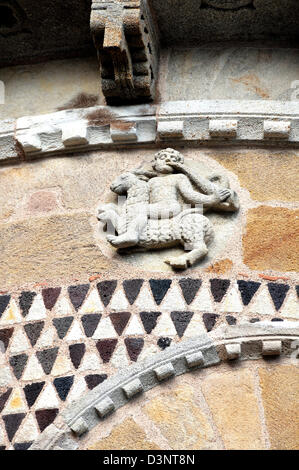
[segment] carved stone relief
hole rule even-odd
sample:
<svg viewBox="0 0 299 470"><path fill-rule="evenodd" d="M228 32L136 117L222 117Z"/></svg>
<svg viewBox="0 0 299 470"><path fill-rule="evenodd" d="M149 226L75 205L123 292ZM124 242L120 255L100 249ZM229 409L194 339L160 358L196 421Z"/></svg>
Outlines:
<svg viewBox="0 0 299 470"><path fill-rule="evenodd" d="M146 0L130 1L114 0L110 1L102 0L93 0L91 16L91 30L100 63L101 70L102 90L108 104L117 104L123 102L129 102L148 101L154 99L158 57L156 33L147 4Z"/></svg>
<svg viewBox="0 0 299 470"><path fill-rule="evenodd" d="M159 250L180 246L186 251L178 256L165 257L164 262L176 269L185 269L196 264L208 254L209 246L214 240L214 229L211 220L203 214L209 211L213 211L217 213L230 213L237 212L239 208L239 201L237 193L230 189L229 179L223 174L210 174L205 178L185 164L183 155L177 151L169 148L156 153L151 172L141 168L123 173L113 181L110 187L111 191L120 196L118 203L101 204L98 209L98 219L103 223L107 230L106 237L109 243L121 253L129 254L135 251Z"/></svg>

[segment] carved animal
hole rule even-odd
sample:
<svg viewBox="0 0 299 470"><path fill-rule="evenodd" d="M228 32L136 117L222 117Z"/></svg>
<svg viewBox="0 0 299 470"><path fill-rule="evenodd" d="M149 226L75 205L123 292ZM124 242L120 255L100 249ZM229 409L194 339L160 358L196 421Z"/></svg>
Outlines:
<svg viewBox="0 0 299 470"><path fill-rule="evenodd" d="M188 209L182 211L180 214L172 218L155 220L149 219L147 225L142 232L137 246L146 250L163 248L181 245L190 252L186 252L180 256L165 260L166 263L170 264L173 268L182 269L186 268L194 264L205 256L208 252L207 246L212 239L214 234L212 225L207 217L203 216L200 209ZM102 205L98 208L98 219L106 224L112 224L119 236L126 231L128 223L135 217L139 210L144 210L144 206L149 203L149 190L146 182L152 174L146 177L143 172L140 176L138 173L124 173L113 182L110 189L117 194L127 196L126 202L120 207L113 203ZM108 234L107 239L112 245L112 240L116 237Z"/></svg>

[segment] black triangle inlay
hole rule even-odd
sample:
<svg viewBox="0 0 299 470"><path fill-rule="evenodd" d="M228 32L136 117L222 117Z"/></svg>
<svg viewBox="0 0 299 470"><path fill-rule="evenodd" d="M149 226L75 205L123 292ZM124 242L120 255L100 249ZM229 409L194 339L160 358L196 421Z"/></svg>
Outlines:
<svg viewBox="0 0 299 470"><path fill-rule="evenodd" d="M95 374L91 375L87 375L85 378L86 383L89 389L91 390L101 383L106 380L108 376L105 374Z"/></svg>
<svg viewBox="0 0 299 470"><path fill-rule="evenodd" d="M63 317L61 318L55 318L52 320L55 327L57 331L58 337L61 339L63 339L67 333L73 321L74 317Z"/></svg>
<svg viewBox="0 0 299 470"><path fill-rule="evenodd" d="M88 337L92 337L98 325L101 318L101 314L87 314L82 316L81 320L84 330L86 336Z"/></svg>
<svg viewBox="0 0 299 470"><path fill-rule="evenodd" d="M131 315L129 312L115 312L110 314L110 318L115 329L118 335L120 336L123 332L126 326L127 325Z"/></svg>
<svg viewBox="0 0 299 470"><path fill-rule="evenodd" d="M134 279L132 280L127 280L123 281L123 285L125 293L126 296L131 306L134 303L139 294L141 288L144 281L141 279Z"/></svg>
<svg viewBox="0 0 299 470"><path fill-rule="evenodd" d="M29 442L19 443L14 444L14 449L17 450L24 451L28 450L33 443L33 441Z"/></svg>
<svg viewBox="0 0 299 470"><path fill-rule="evenodd" d="M39 338L44 326L44 321L40 321L42 322L37 322L30 324L25 325L24 328L27 335L29 339L32 346L34 346Z"/></svg>
<svg viewBox="0 0 299 470"><path fill-rule="evenodd" d="M74 376L67 376L69 377L64 377L56 378L54 381L54 385L61 400L65 401L73 384L74 380Z"/></svg>
<svg viewBox="0 0 299 470"><path fill-rule="evenodd" d="M57 288L50 288L44 289L42 290L42 294L44 302L46 309L50 310L54 307L59 296L61 291L61 288L59 287Z"/></svg>
<svg viewBox="0 0 299 470"><path fill-rule="evenodd" d="M260 287L261 283L252 281L237 280L239 281L237 281L242 300L242 301L245 306L249 304L254 295Z"/></svg>
<svg viewBox="0 0 299 470"><path fill-rule="evenodd" d="M23 317L26 317L32 304L34 298L37 294L35 292L27 291L23 291L19 297L19 303Z"/></svg>
<svg viewBox="0 0 299 470"><path fill-rule="evenodd" d="M156 327L158 318L161 314L161 312L141 312L140 315L144 328L147 334L150 334L155 327Z"/></svg>
<svg viewBox="0 0 299 470"><path fill-rule="evenodd" d="M52 348L47 350L39 351L37 351L36 355L46 375L50 374L57 356L59 348L57 346L56 348Z"/></svg>
<svg viewBox="0 0 299 470"><path fill-rule="evenodd" d="M144 345L144 341L143 338L125 338L125 343L130 359L135 362L137 361L138 357L141 352Z"/></svg>
<svg viewBox="0 0 299 470"><path fill-rule="evenodd" d="M114 351L118 340L116 339L107 339L103 340L99 340L96 344L97 349L103 362L105 363L109 362Z"/></svg>
<svg viewBox="0 0 299 470"><path fill-rule="evenodd" d="M41 382L39 383L35 383L27 385L23 389L25 394L26 400L29 407L33 406L33 405L37 399L41 392L45 383L46 382Z"/></svg>
<svg viewBox="0 0 299 470"><path fill-rule="evenodd" d="M8 328L6 329L0 330L0 343L1 341L4 345L5 351L6 351L9 344L9 342L14 330L14 328ZM3 352L0 347L0 353L4 353Z"/></svg>
<svg viewBox="0 0 299 470"><path fill-rule="evenodd" d="M185 311L174 311L172 312L171 313L171 318L174 324L179 337L182 337L194 313L193 312Z"/></svg>
<svg viewBox="0 0 299 470"><path fill-rule="evenodd" d="M158 305L160 305L168 290L172 282L171 280L167 279L158 280L154 279L152 279L149 281L152 292L152 293L157 304Z"/></svg>
<svg viewBox="0 0 299 470"><path fill-rule="evenodd" d="M188 305L193 301L202 283L203 282L199 279L185 278L179 280L179 284L180 286L185 300Z"/></svg>
<svg viewBox="0 0 299 470"><path fill-rule="evenodd" d="M36 418L41 432L49 426L55 419L57 415L59 410L57 409L47 409L43 410L39 410L35 412Z"/></svg>
<svg viewBox="0 0 299 470"><path fill-rule="evenodd" d="M268 289L276 309L278 311L282 305L285 299L287 293L290 288L290 286L285 284L282 284L268 283Z"/></svg>
<svg viewBox="0 0 299 470"><path fill-rule="evenodd" d="M206 313L204 314L203 315L203 320L206 328L208 332L212 330L214 327L216 323L217 319L220 316L216 314L212 314Z"/></svg>
<svg viewBox="0 0 299 470"><path fill-rule="evenodd" d="M78 310L82 305L86 297L87 293L89 289L89 284L82 284L84 285L72 286L68 287L68 291L70 299L72 303L76 310Z"/></svg>
<svg viewBox="0 0 299 470"><path fill-rule="evenodd" d="M73 364L76 369L80 366L82 359L85 353L86 347L84 343L79 343L81 344L74 344L69 346L70 356L71 360Z"/></svg>
<svg viewBox="0 0 299 470"><path fill-rule="evenodd" d="M17 414L12 414L3 416L3 420L5 424L6 431L10 442L11 442L25 416L25 413L21 413Z"/></svg>
<svg viewBox="0 0 299 470"><path fill-rule="evenodd" d="M221 301L226 293L230 284L230 281L225 279L210 279L211 289L212 294L216 302L221 302Z"/></svg>
<svg viewBox="0 0 299 470"><path fill-rule="evenodd" d="M8 304L10 300L10 295L1 295L0 298L0 319Z"/></svg>
<svg viewBox="0 0 299 470"><path fill-rule="evenodd" d="M12 388L9 388L6 392L1 395L0 396L0 413L1 413L10 395L12 391Z"/></svg>
<svg viewBox="0 0 299 470"><path fill-rule="evenodd" d="M116 280L113 280L109 281L103 281L98 283L97 286L98 291L103 304L106 308L109 303L115 290L117 285L117 281Z"/></svg>
<svg viewBox="0 0 299 470"><path fill-rule="evenodd" d="M22 375L28 359L28 356L25 354L19 354L21 355L14 356L10 358L10 364L13 369L15 375L17 379L20 379Z"/></svg>

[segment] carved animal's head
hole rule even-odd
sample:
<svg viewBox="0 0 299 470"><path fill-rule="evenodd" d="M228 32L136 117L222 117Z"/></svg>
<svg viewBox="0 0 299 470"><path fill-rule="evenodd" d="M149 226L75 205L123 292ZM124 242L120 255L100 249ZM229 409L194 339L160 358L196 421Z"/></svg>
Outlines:
<svg viewBox="0 0 299 470"><path fill-rule="evenodd" d="M169 148L166 149L162 150L155 154L155 162L153 166L154 169L159 173L167 174L169 173L173 173L174 171L173 167L167 163L171 162L176 163L176 162L184 164L184 159L183 155L179 152L173 149Z"/></svg>
<svg viewBox="0 0 299 470"><path fill-rule="evenodd" d="M141 182L147 182L151 178L158 175L152 172L137 169L131 172L127 172L123 173L115 180L113 182L110 187L111 191L119 195L126 194L131 187L136 185L140 185Z"/></svg>

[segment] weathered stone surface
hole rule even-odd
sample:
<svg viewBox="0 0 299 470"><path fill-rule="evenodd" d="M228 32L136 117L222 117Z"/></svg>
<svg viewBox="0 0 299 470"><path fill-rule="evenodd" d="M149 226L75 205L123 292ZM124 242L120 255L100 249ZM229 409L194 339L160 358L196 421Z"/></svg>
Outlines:
<svg viewBox="0 0 299 470"><path fill-rule="evenodd" d="M93 444L89 444L88 450L159 450L159 447L154 443L148 439L143 429L131 418L127 418L119 425L115 427L112 431L109 436Z"/></svg>
<svg viewBox="0 0 299 470"><path fill-rule="evenodd" d="M244 263L252 269L257 270L271 269L282 272L287 271L298 271L299 263L299 254L298 250L299 236L299 210L291 210L284 208L260 206L260 207L249 210L247 216L247 225L246 232L243 237Z"/></svg>
<svg viewBox="0 0 299 470"><path fill-rule="evenodd" d="M299 430L298 426L299 418L299 410L298 406L299 398L299 378L298 369L295 365L276 365L260 368L259 373L266 423L272 449L291 450L299 449Z"/></svg>
<svg viewBox="0 0 299 470"><path fill-rule="evenodd" d="M258 403L254 388L253 375L249 370L238 370L224 373L213 374L203 381L202 389L213 416L216 425L220 433L226 449L242 450L265 449L265 444L263 438L258 407Z"/></svg>
<svg viewBox="0 0 299 470"><path fill-rule="evenodd" d="M215 449L215 436L206 416L196 401L196 394L191 386L187 385L183 385L170 392L164 393L157 397L152 399L149 403L145 405L144 410L167 439L172 449L177 450Z"/></svg>
<svg viewBox="0 0 299 470"><path fill-rule="evenodd" d="M67 277L100 271L108 267L107 261L103 258L99 249L95 246L92 236L92 232L89 222L89 214L84 213L66 216L54 216L47 218L40 218L14 223L0 224L1 242L3 247L0 251L1 266L0 283L4 288L21 283L30 283L38 280L55 279L61 276Z"/></svg>
<svg viewBox="0 0 299 470"><path fill-rule="evenodd" d="M232 171L238 176L241 186L249 190L252 199L260 201L270 201L274 200L283 201L294 201L298 200L298 186L295 175L299 173L299 156L298 152L292 151L267 151L261 150L257 151L245 150L241 152L213 152L212 156L227 169Z"/></svg>

